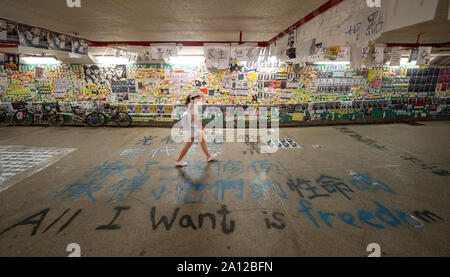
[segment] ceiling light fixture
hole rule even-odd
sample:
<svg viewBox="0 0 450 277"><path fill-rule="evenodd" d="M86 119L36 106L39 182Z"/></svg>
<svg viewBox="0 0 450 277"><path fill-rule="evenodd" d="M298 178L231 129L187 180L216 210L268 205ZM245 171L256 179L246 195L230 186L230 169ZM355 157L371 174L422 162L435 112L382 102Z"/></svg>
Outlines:
<svg viewBox="0 0 450 277"><path fill-rule="evenodd" d="M203 56L179 56L175 57L170 57L169 59L169 63L173 64L184 65L203 65L205 62L205 57Z"/></svg>
<svg viewBox="0 0 450 277"><path fill-rule="evenodd" d="M98 56L94 57L96 62L100 64L118 64L122 65L125 64L129 64L130 62L128 58L121 57L107 56Z"/></svg>
<svg viewBox="0 0 450 277"><path fill-rule="evenodd" d="M22 57L21 59L24 64L60 64L61 62L55 58L53 57Z"/></svg>

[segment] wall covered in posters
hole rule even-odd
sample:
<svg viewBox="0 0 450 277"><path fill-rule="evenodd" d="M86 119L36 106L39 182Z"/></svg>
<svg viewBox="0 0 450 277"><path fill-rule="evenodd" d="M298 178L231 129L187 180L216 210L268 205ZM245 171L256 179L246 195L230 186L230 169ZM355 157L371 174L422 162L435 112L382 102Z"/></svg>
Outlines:
<svg viewBox="0 0 450 277"><path fill-rule="evenodd" d="M94 65L61 65L20 65L18 70L6 69L0 73L2 85L0 91L1 102L9 103L20 100L37 103L56 101L70 103L76 102L89 103L101 101L123 105L122 109L147 119L150 114L160 117L169 117L173 105L181 105L187 94L196 91L204 92L204 103L208 105L268 105L281 107L281 121L335 120L342 119L377 118L404 116L422 117L430 115L438 115L449 111L449 97L450 67L382 67L370 69L351 69L346 64L308 65L301 70L294 72L292 66L282 64L279 68L263 69L251 69L238 64L233 64L227 69L212 74L203 66L195 66L164 64ZM334 49L329 55L338 56L342 49Z"/></svg>

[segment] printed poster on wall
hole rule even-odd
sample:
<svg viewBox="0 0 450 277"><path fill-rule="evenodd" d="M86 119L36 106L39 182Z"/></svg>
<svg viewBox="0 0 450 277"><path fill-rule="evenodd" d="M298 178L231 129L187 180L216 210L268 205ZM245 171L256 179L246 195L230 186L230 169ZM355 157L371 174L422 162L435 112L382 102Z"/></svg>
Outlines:
<svg viewBox="0 0 450 277"><path fill-rule="evenodd" d="M35 78L38 80L45 78L44 71L45 70L41 67L36 67L35 72Z"/></svg>
<svg viewBox="0 0 450 277"><path fill-rule="evenodd" d="M11 54L4 54L4 68L5 70L18 71L19 69L19 65L20 57L19 55Z"/></svg>
<svg viewBox="0 0 450 277"><path fill-rule="evenodd" d="M49 45L48 44L48 32L35 27L19 24L18 28L19 32L19 37L20 45L23 46L30 47L43 48L47 49Z"/></svg>
<svg viewBox="0 0 450 277"><path fill-rule="evenodd" d="M7 75L6 73L1 73L0 71L0 95L5 94L6 94L8 88Z"/></svg>
<svg viewBox="0 0 450 277"><path fill-rule="evenodd" d="M17 28L17 24L13 22L5 21L0 19L0 43L11 44L16 44L18 45L20 43L19 38L19 36Z"/></svg>
<svg viewBox="0 0 450 277"><path fill-rule="evenodd" d="M68 79L64 78L59 78L54 80L54 92L56 93L60 93L65 92L70 89L70 83Z"/></svg>
<svg viewBox="0 0 450 277"><path fill-rule="evenodd" d="M122 81L126 81L127 77L127 72L126 65L107 66L91 65L83 65L86 85L88 88L92 89L93 93L98 93L99 89L104 89L111 90L111 82L113 81L117 82Z"/></svg>
<svg viewBox="0 0 450 277"><path fill-rule="evenodd" d="M55 32L50 32L49 37L49 45L50 49L64 51L71 52L72 50L72 38L64 34L54 33Z"/></svg>

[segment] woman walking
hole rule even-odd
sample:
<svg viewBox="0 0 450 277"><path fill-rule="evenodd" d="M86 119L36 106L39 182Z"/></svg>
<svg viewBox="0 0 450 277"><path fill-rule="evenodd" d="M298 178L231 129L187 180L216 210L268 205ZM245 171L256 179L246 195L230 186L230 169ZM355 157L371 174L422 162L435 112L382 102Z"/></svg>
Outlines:
<svg viewBox="0 0 450 277"><path fill-rule="evenodd" d="M185 104L188 110L183 120L186 120L184 127L184 131L190 132L190 141L188 141L182 150L180 155L178 159L174 164L178 167L183 167L188 165L183 159L190 148L194 142L195 138L199 141L202 149L206 155L208 163L217 160L217 154L210 155L207 148L206 143L203 132L203 127L198 117L201 115L200 109L201 105L201 94L197 92L188 95Z"/></svg>

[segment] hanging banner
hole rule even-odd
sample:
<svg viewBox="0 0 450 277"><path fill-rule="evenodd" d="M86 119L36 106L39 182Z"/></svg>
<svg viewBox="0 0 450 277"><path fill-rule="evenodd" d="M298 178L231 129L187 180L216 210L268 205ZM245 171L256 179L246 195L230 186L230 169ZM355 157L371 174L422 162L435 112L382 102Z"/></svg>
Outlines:
<svg viewBox="0 0 450 277"><path fill-rule="evenodd" d="M281 61L281 62L285 62L288 60L288 56L286 55L288 42L288 35L286 35L284 36L275 42L275 47L276 55L277 59Z"/></svg>
<svg viewBox="0 0 450 277"><path fill-rule="evenodd" d="M418 49L415 49L411 50L411 51L408 62L410 63L414 61L417 61L418 57Z"/></svg>
<svg viewBox="0 0 450 277"><path fill-rule="evenodd" d="M152 58L155 60L161 60L166 59L170 57L177 57L178 55L178 46L174 43L169 43L165 44L151 44L151 50Z"/></svg>
<svg viewBox="0 0 450 277"><path fill-rule="evenodd" d="M350 47L346 47L334 46L335 47L325 48L323 50L325 54L324 57L324 61L349 61L350 57Z"/></svg>
<svg viewBox="0 0 450 277"><path fill-rule="evenodd" d="M19 45L20 41L19 40L19 36L17 26L17 24L13 22L5 21L0 19L0 43L11 44L15 44Z"/></svg>
<svg viewBox="0 0 450 277"><path fill-rule="evenodd" d="M242 44L240 45L232 45L231 48L231 58L237 61L256 61L258 58L259 49L256 44Z"/></svg>
<svg viewBox="0 0 450 277"><path fill-rule="evenodd" d="M361 26L359 30L358 41L358 45L361 47L366 47L369 43L374 41L379 38L385 29L385 22L386 18L385 13L386 13L385 9L377 8L378 9L373 9L362 17Z"/></svg>
<svg viewBox="0 0 450 277"><path fill-rule="evenodd" d="M207 67L214 67L218 69L225 69L229 67L230 53L230 46L225 44L219 45L221 44L204 44L204 51L206 62Z"/></svg>
<svg viewBox="0 0 450 277"><path fill-rule="evenodd" d="M375 45L374 59L375 65L375 66L380 67L384 66L384 51L386 47L385 45Z"/></svg>
<svg viewBox="0 0 450 277"><path fill-rule="evenodd" d="M354 0L346 0L335 6L326 11L323 15L319 16L321 21L318 33L317 31L318 39L322 42L324 47L332 47L338 45L342 46L346 46L356 43L355 37L353 31L357 28L353 27L357 24L354 21L356 14L359 14L356 8L359 6L354 3ZM353 36L349 35L345 34L348 33L353 34Z"/></svg>
<svg viewBox="0 0 450 277"><path fill-rule="evenodd" d="M293 29L295 30L291 30L288 36L288 39L286 51L286 56L290 59L295 59L296 57L296 38L297 30Z"/></svg>
<svg viewBox="0 0 450 277"><path fill-rule="evenodd" d="M431 57L431 53L432 47L419 47L418 52L417 61L417 65L429 65L430 63Z"/></svg>
<svg viewBox="0 0 450 277"><path fill-rule="evenodd" d="M402 52L402 48L400 47L394 47L391 49L391 53L390 66L400 66L401 62Z"/></svg>
<svg viewBox="0 0 450 277"><path fill-rule="evenodd" d="M38 28L19 24L18 26L19 34L19 38L20 44L21 46L47 49L49 45L48 44L48 32L44 30L42 30Z"/></svg>
<svg viewBox="0 0 450 277"><path fill-rule="evenodd" d="M363 56L362 54L363 60L363 65L367 68L371 68L375 66L375 46L376 45L372 44L368 46L363 48Z"/></svg>
<svg viewBox="0 0 450 277"><path fill-rule="evenodd" d="M72 53L87 55L88 53L88 48L89 42L85 40L77 38L72 38Z"/></svg>
<svg viewBox="0 0 450 277"><path fill-rule="evenodd" d="M382 6L386 11L386 22L385 31L389 31L398 29L413 25L424 22L434 20L439 0L396 0L394 1L382 1Z"/></svg>
<svg viewBox="0 0 450 277"><path fill-rule="evenodd" d="M351 55L350 60L350 67L353 68L360 68L362 67L363 55L363 50L360 48L359 48L356 44L351 46L350 55Z"/></svg>
<svg viewBox="0 0 450 277"><path fill-rule="evenodd" d="M71 52L72 50L72 38L64 34L55 33L50 31L49 36L49 43L50 49L64 51Z"/></svg>
<svg viewBox="0 0 450 277"><path fill-rule="evenodd" d="M5 70L18 71L19 69L19 63L20 57L19 55L11 54L4 54L4 66Z"/></svg>
<svg viewBox="0 0 450 277"><path fill-rule="evenodd" d="M325 60L325 56L328 54L328 50L327 48L323 48L323 44L321 43L316 43L316 39L313 39L311 43L310 48L308 60L308 62L314 62L323 61Z"/></svg>

